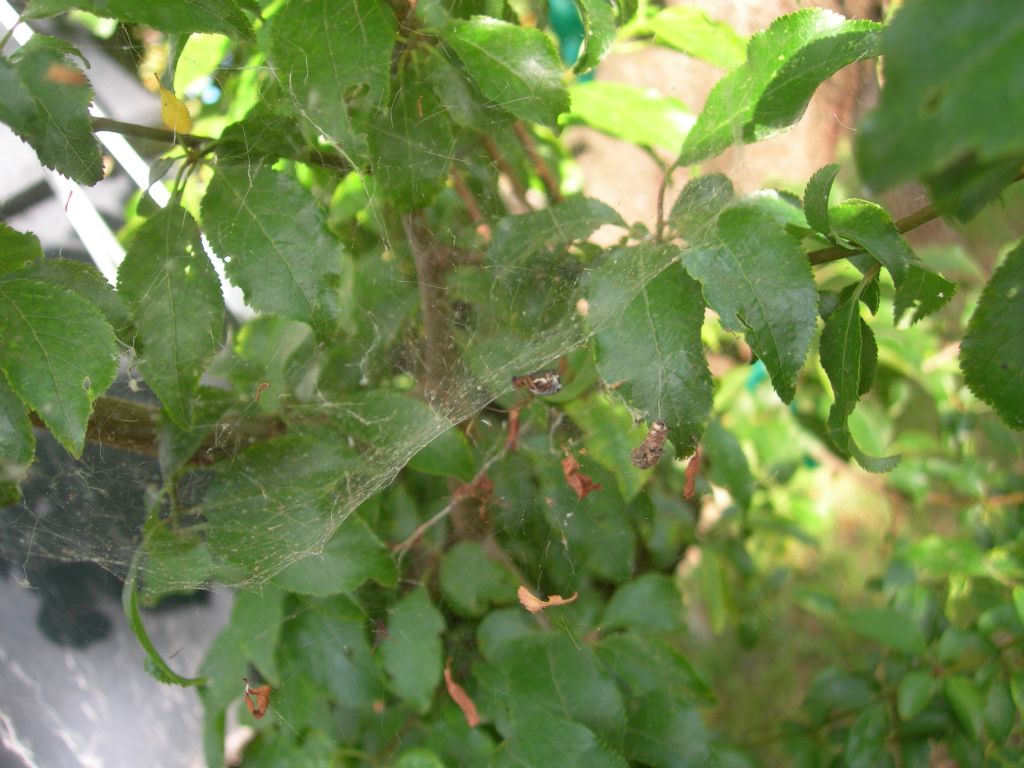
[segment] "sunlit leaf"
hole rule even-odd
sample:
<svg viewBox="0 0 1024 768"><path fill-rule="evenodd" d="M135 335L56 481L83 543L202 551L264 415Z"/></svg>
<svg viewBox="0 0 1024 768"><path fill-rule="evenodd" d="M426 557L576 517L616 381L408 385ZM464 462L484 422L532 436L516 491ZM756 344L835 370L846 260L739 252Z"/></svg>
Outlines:
<svg viewBox="0 0 1024 768"><path fill-rule="evenodd" d="M604 81L591 81L572 85L569 90L572 106L570 111L562 115L560 122L564 124L582 123L611 136L639 145L673 150L680 146L695 119L683 103L674 98L662 95L652 89L642 89L634 85Z"/></svg>
<svg viewBox="0 0 1024 768"><path fill-rule="evenodd" d="M552 41L540 30L521 27L489 17L477 16L471 20L456 22L443 33L446 41L455 50L469 74L485 96L497 105L523 120L555 126L559 115L569 109L569 97L562 78L562 67Z"/></svg>
<svg viewBox="0 0 1024 768"><path fill-rule="evenodd" d="M175 33L206 32L218 32L245 40L255 40L251 25L235 0L161 0L157 3L150 0L31 0L25 14L31 18L50 16L75 8L102 16L146 25L163 31Z"/></svg>
<svg viewBox="0 0 1024 768"><path fill-rule="evenodd" d="M654 33L656 43L667 45L696 58L702 59L722 69L730 70L742 64L746 57L747 41L726 22L713 20L701 9L693 6L678 5L664 8L649 20L648 26Z"/></svg>

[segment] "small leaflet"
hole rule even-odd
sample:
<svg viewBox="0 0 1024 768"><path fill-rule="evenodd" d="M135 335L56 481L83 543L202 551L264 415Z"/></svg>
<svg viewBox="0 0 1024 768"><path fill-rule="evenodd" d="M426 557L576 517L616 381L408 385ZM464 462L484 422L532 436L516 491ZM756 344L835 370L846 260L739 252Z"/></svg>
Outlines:
<svg viewBox="0 0 1024 768"><path fill-rule="evenodd" d="M647 435L642 443L631 452L631 458L634 465L641 469L648 469L654 467L662 457L664 449L664 444L668 435L668 426L663 420L659 419L653 422Z"/></svg>
<svg viewBox="0 0 1024 768"><path fill-rule="evenodd" d="M160 86L159 91L161 103L161 117L165 126L176 133L188 133L192 127L192 120L187 106L170 91Z"/></svg>
<svg viewBox="0 0 1024 768"><path fill-rule="evenodd" d="M467 723L470 728L476 727L480 723L480 718L476 707L473 701L465 691L454 679L451 673L451 661L449 658L443 671L446 688L449 695L463 713Z"/></svg>
<svg viewBox="0 0 1024 768"><path fill-rule="evenodd" d="M263 718L269 708L271 688L269 685L265 685L254 687L250 684L247 678L242 678L245 685L244 692L244 699L247 708L254 718L258 720Z"/></svg>
<svg viewBox="0 0 1024 768"><path fill-rule="evenodd" d="M564 598L559 595L550 595L545 601L537 597L526 587L521 584L517 591L518 600L529 613L535 614L547 608L572 603L578 598L578 592L574 592L570 597Z"/></svg>
<svg viewBox="0 0 1024 768"><path fill-rule="evenodd" d="M561 462L562 469L566 482L569 486L577 495L580 500L584 499L590 492L603 489L600 483L595 483L591 477L580 472L580 465L577 459L569 453Z"/></svg>

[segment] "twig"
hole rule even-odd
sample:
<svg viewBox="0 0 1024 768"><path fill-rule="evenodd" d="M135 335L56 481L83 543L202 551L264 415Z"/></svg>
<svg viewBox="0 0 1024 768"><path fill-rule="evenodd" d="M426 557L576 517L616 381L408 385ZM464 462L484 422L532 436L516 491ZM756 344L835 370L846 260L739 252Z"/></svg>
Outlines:
<svg viewBox="0 0 1024 768"><path fill-rule="evenodd" d="M516 172L501 152L494 140L490 136L482 135L481 142L488 155L498 168L508 179L517 200L525 210L532 210L526 194L526 188Z"/></svg>
<svg viewBox="0 0 1024 768"><path fill-rule="evenodd" d="M190 149L212 149L219 140L209 137L173 131L161 128L128 123L104 117L91 117L91 123L93 132L111 132L168 144L179 144ZM342 156L325 152L321 149L313 147L304 147L301 151L293 154L290 158L296 161L344 172L353 170L353 166Z"/></svg>
<svg viewBox="0 0 1024 768"><path fill-rule="evenodd" d="M402 224L413 259L419 291L424 331L424 389L431 403L442 394L439 387L449 361L451 349L446 331L447 325L444 310L445 291L443 271L432 243L425 243L420 235L418 222L414 213L402 215Z"/></svg>
<svg viewBox="0 0 1024 768"><path fill-rule="evenodd" d="M446 506L428 520L421 524L402 542L392 547L397 556L399 564L409 549L419 541L426 532L450 515L458 503L464 499L456 493ZM507 444L485 462L473 478L465 487L471 487L482 480L493 465L505 457L509 450Z"/></svg>
<svg viewBox="0 0 1024 768"><path fill-rule="evenodd" d="M937 218L942 213L934 204L930 204L900 219L895 222L896 229L902 234L912 230ZM810 252L808 257L812 265L816 265L838 261L862 253L864 249L851 249L840 246L832 246ZM1021 172L1010 184L1015 183L1024 179L1024 172Z"/></svg>
<svg viewBox="0 0 1024 768"><path fill-rule="evenodd" d="M113 397L99 397L94 401L93 408L86 430L86 441L154 457L158 454L158 429L161 423L161 415L158 407ZM211 426L211 433L196 452L186 463L192 465L209 465L220 459L232 456L252 443L281 435L288 430L279 419L249 416L244 419L228 417ZM48 429L42 419L34 412L29 415L33 426L40 429Z"/></svg>
<svg viewBox="0 0 1024 768"><path fill-rule="evenodd" d="M557 181L548 166L544 163L537 150L535 141L523 123L517 120L513 126L516 135L530 159L535 171L544 185L548 195L552 202L557 203L563 201Z"/></svg>
<svg viewBox="0 0 1024 768"><path fill-rule="evenodd" d="M215 141L210 137L178 132L160 128L128 123L104 117L92 117L91 120L93 132L110 132L171 144L180 144L189 148L198 148Z"/></svg>
<svg viewBox="0 0 1024 768"><path fill-rule="evenodd" d="M450 173L455 190L466 207L468 213L477 231L486 242L490 242L491 231L490 227L482 213L470 189L457 169L453 167Z"/></svg>
<svg viewBox="0 0 1024 768"><path fill-rule="evenodd" d="M655 237L657 242L663 242L665 225L664 210L665 198L674 165L668 165L664 170L657 196L656 221Z"/></svg>

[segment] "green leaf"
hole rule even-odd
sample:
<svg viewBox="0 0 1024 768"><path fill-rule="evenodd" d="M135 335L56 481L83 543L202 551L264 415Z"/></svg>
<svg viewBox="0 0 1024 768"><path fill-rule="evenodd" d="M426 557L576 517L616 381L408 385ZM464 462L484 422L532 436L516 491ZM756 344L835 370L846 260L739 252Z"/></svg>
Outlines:
<svg viewBox="0 0 1024 768"><path fill-rule="evenodd" d="M912 671L905 675L900 682L897 692L897 710L900 718L905 721L909 721L919 714L927 705L938 691L939 681L927 671Z"/></svg>
<svg viewBox="0 0 1024 768"><path fill-rule="evenodd" d="M744 128L745 141L765 139L799 120L818 86L847 65L878 56L880 52L880 35L883 25L873 21L858 19L842 21L838 28L833 29L828 21L824 21L822 30L804 45L775 72L767 86L759 96L752 120Z"/></svg>
<svg viewBox="0 0 1024 768"><path fill-rule="evenodd" d="M610 0L575 0L580 12L584 29L584 43L583 50L573 69L577 73L587 72L595 68L609 51L614 43L616 31L613 4Z"/></svg>
<svg viewBox="0 0 1024 768"><path fill-rule="evenodd" d="M26 136L33 131L33 124L39 115L31 93L22 80L18 70L9 60L0 55L0 92L4 93L4 98L0 102L0 121L8 125L19 135Z"/></svg>
<svg viewBox="0 0 1024 768"><path fill-rule="evenodd" d="M1012 600L1018 617L1022 624L1024 624L1024 586L1018 585L1012 589Z"/></svg>
<svg viewBox="0 0 1024 768"><path fill-rule="evenodd" d="M472 451L464 433L453 427L445 431L417 453L409 461L408 466L412 469L427 474L444 477L453 477L468 483L476 473Z"/></svg>
<svg viewBox="0 0 1024 768"><path fill-rule="evenodd" d="M499 732L506 737L518 729L521 718L537 716L566 719L587 726L604 742L614 746L620 742L625 718L623 703L615 683L605 674L593 651L587 645L579 646L564 632L527 636L499 646L488 664L474 666L474 672L482 697L490 705L483 710L492 713Z"/></svg>
<svg viewBox="0 0 1024 768"><path fill-rule="evenodd" d="M515 722L504 748L498 753L495 768L607 768L626 768L626 763L622 757L609 750L594 734L591 730L578 723L556 717L541 716L531 713Z"/></svg>
<svg viewBox="0 0 1024 768"><path fill-rule="evenodd" d="M604 665L619 679L620 685L634 696L640 696L659 690L670 690L710 704L714 698L711 691L686 658L666 642L649 636L628 632L614 634L603 638L597 649L598 656Z"/></svg>
<svg viewBox="0 0 1024 768"><path fill-rule="evenodd" d="M964 731L972 741L979 742L984 734L983 707L982 699L979 691L970 679L961 675L949 675L944 680L944 692L947 700L953 712Z"/></svg>
<svg viewBox="0 0 1024 768"><path fill-rule="evenodd" d="M844 752L845 764L851 768L873 768L884 750L890 727L890 721L883 704L876 704L864 709L857 718L850 729Z"/></svg>
<svg viewBox="0 0 1024 768"><path fill-rule="evenodd" d="M301 672L311 677L316 690L329 692L335 702L344 707L362 709L369 712L374 701L385 697L384 681L367 637L368 618L364 612L347 598L339 597L304 606L284 624L278 653L282 676ZM273 627L276 633L280 627Z"/></svg>
<svg viewBox="0 0 1024 768"><path fill-rule="evenodd" d="M525 121L553 126L557 124L559 114L569 110L569 97L562 78L562 67L552 41L540 30L519 26L485 16L476 16L472 20L457 22L443 32L444 39L457 53L469 74L485 96L497 105Z"/></svg>
<svg viewBox="0 0 1024 768"><path fill-rule="evenodd" d="M112 327L119 341L130 346L137 335L129 308L97 268L91 264L71 259L58 258L39 260L30 264L28 268L18 275L38 280L72 291L96 306Z"/></svg>
<svg viewBox="0 0 1024 768"><path fill-rule="evenodd" d="M387 194L400 210L410 210L427 206L443 188L447 176L454 144L452 125L446 108L426 85L411 83L402 88L392 100L390 112L378 115L369 138L374 179L377 189Z"/></svg>
<svg viewBox="0 0 1024 768"><path fill-rule="evenodd" d="M397 761L393 764L393 768L447 768L441 760L434 752L424 748L415 748L404 752L399 757Z"/></svg>
<svg viewBox="0 0 1024 768"><path fill-rule="evenodd" d="M502 566L490 558L481 543L465 541L457 544L446 552L441 560L440 583L442 594L455 612L463 616L482 616L491 605L502 605L515 602L517 584L515 578Z"/></svg>
<svg viewBox="0 0 1024 768"><path fill-rule="evenodd" d="M808 224L818 232L827 236L831 236L831 228L829 214L829 198L833 183L841 167L839 163L832 163L816 171L809 180L804 193L804 213Z"/></svg>
<svg viewBox="0 0 1024 768"><path fill-rule="evenodd" d="M0 222L0 275L16 272L32 262L44 258L38 238L32 233L26 232L20 232L11 228L4 223ZM0 63L0 72L2 72L3 63Z"/></svg>
<svg viewBox="0 0 1024 768"><path fill-rule="evenodd" d="M1024 672L1015 672L1011 674L1010 685L1011 695L1019 714L1024 718Z"/></svg>
<svg viewBox="0 0 1024 768"><path fill-rule="evenodd" d="M683 702L662 688L630 701L625 752L630 759L655 768L680 768L711 765L710 735L701 718L699 711L693 706Z"/></svg>
<svg viewBox="0 0 1024 768"><path fill-rule="evenodd" d="M913 309L911 317L911 325L939 310L949 302L957 291L957 284L950 281L939 274L919 265L911 264L906 278L896 289L894 300L894 323L898 324L908 310Z"/></svg>
<svg viewBox="0 0 1024 768"><path fill-rule="evenodd" d="M88 110L94 92L71 56L82 57L73 47L52 37L37 34L10 57L23 88L14 85L12 73L6 63L0 69L0 84L13 85L11 103L0 108L0 116L17 134L34 148L43 164L69 178L86 185L93 185L104 177L99 145L92 131ZM58 67L81 75L82 84L71 84L49 76L52 67ZM34 111L30 113L24 99L26 92L34 103ZM8 99L5 89L4 102Z"/></svg>
<svg viewBox="0 0 1024 768"><path fill-rule="evenodd" d="M724 174L714 173L691 178L675 201L668 217L668 224L677 232L691 243L698 241L715 222L719 214L733 198L733 187L731 182Z"/></svg>
<svg viewBox="0 0 1024 768"><path fill-rule="evenodd" d="M829 414L828 423L831 428L843 428L855 407L860 395L862 348L862 325L858 290L852 294L831 313L825 323L819 346L821 362L832 386L834 402Z"/></svg>
<svg viewBox="0 0 1024 768"><path fill-rule="evenodd" d="M848 674L834 667L827 667L816 675L809 688L802 708L813 717L815 722L822 723L834 713L851 712L863 709L876 697L876 690L864 677Z"/></svg>
<svg viewBox="0 0 1024 768"><path fill-rule="evenodd" d="M129 303L141 345L140 371L172 419L185 429L192 423L192 405L200 377L217 350L223 329L224 309L219 280L203 248L198 227L188 212L174 204L155 214L139 228L118 271L118 291Z"/></svg>
<svg viewBox="0 0 1024 768"><path fill-rule="evenodd" d="M270 23L270 60L282 83L291 95L297 110L310 121L319 132L334 139L346 152L351 151L351 125L347 101L351 93L359 87L366 87L361 98L373 105L387 103L390 86L390 71L396 24L394 14L382 0L342 0L326 5L319 0L292 0L274 15Z"/></svg>
<svg viewBox="0 0 1024 768"><path fill-rule="evenodd" d="M147 656L147 669L159 682L183 686L204 685L206 682L205 678L186 678L173 671L153 644L146 631L139 612L137 583L140 565L144 551L140 546L134 554L122 592L122 605L124 616Z"/></svg>
<svg viewBox="0 0 1024 768"><path fill-rule="evenodd" d="M834 402L828 416L828 437L842 454L854 457L863 468L871 472L887 472L898 464L900 456L875 457L865 454L856 444L849 430L847 423L861 395L871 387L877 362L877 346L872 332L860 317L860 297L862 288L858 288L831 313L825 323L819 346L821 362L833 388Z"/></svg>
<svg viewBox="0 0 1024 768"><path fill-rule="evenodd" d="M966 158L993 161L1024 153L1024 136L1014 128L1024 120L1024 87L1017 75L1020 51L1024 45L1024 6L1014 0L993 0L965 5L954 0L937 0L933 2L910 2L901 7L884 33L885 81L878 109L863 121L856 136L855 153L863 177L872 188L883 189L912 179L945 171Z"/></svg>
<svg viewBox="0 0 1024 768"><path fill-rule="evenodd" d="M746 58L747 41L726 22L712 20L702 9L690 6L671 6L662 10L649 20L647 26L655 34L655 43L666 45L694 57L708 62L722 69L731 70L743 64Z"/></svg>
<svg viewBox="0 0 1024 768"><path fill-rule="evenodd" d="M426 713L430 706L434 691L441 679L443 665L441 635L445 626L443 618L431 601L425 589L417 588L401 599L389 612L388 635L380 649L383 664L389 675L391 690L420 714Z"/></svg>
<svg viewBox="0 0 1024 768"><path fill-rule="evenodd" d="M260 682L266 682L277 688L280 678L274 654L284 622L284 594L275 588L265 588L259 593L238 590L234 596L230 620L211 645L201 666L201 673L208 682L199 690L206 716L204 740L207 765L222 765L224 741L223 724L221 720L219 734L214 733L226 707L233 701L240 699L244 686L242 678L247 676L252 680L248 665L253 664L260 676ZM316 669L311 653L309 663Z"/></svg>
<svg viewBox="0 0 1024 768"><path fill-rule="evenodd" d="M231 466L216 475L198 512L207 518L207 541L214 554L243 567L253 579L269 578L299 555L312 553L324 546L328 533L334 529L330 519L337 505L338 486L346 480L345 472L360 465L334 432L287 435L254 445L235 458Z"/></svg>
<svg viewBox="0 0 1024 768"><path fill-rule="evenodd" d="M488 261L503 265L513 266L534 255L587 237L603 225L610 224L625 227L625 223L617 212L604 203L597 200L576 196L540 211L502 218L494 227L493 238L488 250Z"/></svg>
<svg viewBox="0 0 1024 768"><path fill-rule="evenodd" d="M926 646L925 639L919 628L905 613L889 608L868 608L849 612L845 615L846 625L856 633L909 655L923 655Z"/></svg>
<svg viewBox="0 0 1024 768"><path fill-rule="evenodd" d="M1024 429L1024 346L1021 342L1021 329L1024 325L1024 241L1007 255L984 289L970 322L960 349L960 363L967 385L977 397L994 408L1004 423L1016 430Z"/></svg>
<svg viewBox="0 0 1024 768"><path fill-rule="evenodd" d="M19 485L27 473L28 465L32 462L35 449L35 439L26 406L9 387L5 378L0 375L0 506L5 506L15 503L20 496Z"/></svg>
<svg viewBox="0 0 1024 768"><path fill-rule="evenodd" d="M799 119L816 87L841 68L865 56L875 55L876 37L880 25L865 21L848 21L838 14L818 8L808 8L776 19L769 28L753 36L747 44L747 61L717 83L683 146L677 165L690 165L720 153L738 139L748 142L765 138Z"/></svg>
<svg viewBox="0 0 1024 768"><path fill-rule="evenodd" d="M722 426L721 421L715 420L710 423L704 434L701 444L708 461L708 474L713 483L727 489L735 502L742 510L749 510L754 489L754 480L745 454L739 442L733 434Z"/></svg>
<svg viewBox="0 0 1024 768"><path fill-rule="evenodd" d="M76 294L39 281L16 279L0 283L0 366L12 389L43 421L60 443L75 457L79 457L84 447L86 427L94 398L110 387L117 370L117 351L113 331L96 308ZM73 335L67 332L69 325L75 328Z"/></svg>
<svg viewBox="0 0 1024 768"><path fill-rule="evenodd" d="M644 634L677 632L682 629L682 597L673 579L662 574L647 573L619 587L606 606L601 623L604 630L631 629Z"/></svg>
<svg viewBox="0 0 1024 768"><path fill-rule="evenodd" d="M652 88L644 89L634 85L604 81L591 81L573 84L569 89L572 108L559 119L561 124L584 124L609 135L637 145L673 150L680 146L694 122L694 117L682 102L677 99L662 95ZM604 0L591 0L598 3Z"/></svg>
<svg viewBox="0 0 1024 768"><path fill-rule="evenodd" d="M225 34L238 39L253 41L255 37L251 25L235 0L143 0L30 0L25 16L32 18L51 16L75 8L104 17L117 19L124 22L143 24L169 33L213 32Z"/></svg>
<svg viewBox="0 0 1024 768"><path fill-rule="evenodd" d="M983 713L985 730L991 739L997 743L1006 743L1010 736L1015 720L1015 709L1008 684L1003 677L997 676L990 685L986 699Z"/></svg>
<svg viewBox="0 0 1024 768"><path fill-rule="evenodd" d="M817 294L809 263L799 243L768 214L753 205L742 205L726 210L719 216L713 236L683 254L683 263L687 271L702 283L705 298L727 329L744 333L753 350L766 365L774 387L783 401L789 403L795 394L796 378L802 366L816 328Z"/></svg>
<svg viewBox="0 0 1024 768"><path fill-rule="evenodd" d="M327 233L323 214L309 193L292 178L264 167L254 170L244 167L221 167L211 182L202 204L204 229L218 255L227 260L226 271L229 278L245 292L247 302L255 309L279 314L311 324L315 330L322 330L331 312L330 276L340 271L342 246Z"/></svg>
<svg viewBox="0 0 1024 768"><path fill-rule="evenodd" d="M598 331L595 348L598 371L606 382L621 382L617 390L635 412L645 412L649 419L663 419L669 427L669 436L680 458L693 453L710 415L712 405L713 387L701 337L705 307L699 284L677 265L664 271L645 286L624 311L617 323ZM643 251L637 251L637 258L643 258Z"/></svg>
<svg viewBox="0 0 1024 768"><path fill-rule="evenodd" d="M321 597L350 592L371 579L384 586L393 587L397 581L397 571L394 559L390 552L364 521L356 515L351 515L338 529L320 553L313 554L287 566L275 576L273 582L288 591Z"/></svg>
<svg viewBox="0 0 1024 768"><path fill-rule="evenodd" d="M907 276L912 256L911 250L885 210L876 204L865 200L847 199L829 211L832 231L836 236L850 241L863 249L878 261L890 272L897 287L901 285Z"/></svg>

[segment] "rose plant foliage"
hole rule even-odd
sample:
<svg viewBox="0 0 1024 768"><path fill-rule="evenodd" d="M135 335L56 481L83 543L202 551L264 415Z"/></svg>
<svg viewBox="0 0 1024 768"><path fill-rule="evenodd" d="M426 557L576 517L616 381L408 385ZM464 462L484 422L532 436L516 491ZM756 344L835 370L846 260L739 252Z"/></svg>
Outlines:
<svg viewBox="0 0 1024 768"><path fill-rule="evenodd" d="M946 267L912 250L902 234L933 217L970 221L1011 192L1024 162L1024 6L1013 0L906 0L887 22L850 19L812 6L782 17L748 40L691 8L576 0L584 38L576 60L562 61L546 23L546 6L497 0L30 0L27 21L77 9L160 32L169 57L160 83L183 94L175 72L212 39L216 53L200 75L212 75L224 98L202 110L192 134L168 134L169 205L133 199L116 287L89 266L44 257L35 235L0 225L0 494L16 504L42 428L77 458L88 440L157 453L163 482L147 509L125 577L124 610L160 683L197 686L205 708L205 751L210 765L222 765L227 710L241 708L244 676L262 696L243 765L548 766L745 766L762 764L759 747L710 720L717 691L687 655L684 585L714 633L734 632L753 644L764 627L759 605L778 588L765 551L808 535L788 516L787 483L802 471L804 444L887 480L916 505L927 499L921 472L939 456L961 458L942 481L969 496L973 481L1004 495L1021 492L1019 429L1024 428L1024 243L1011 243L958 331L959 364L930 379L920 366L944 332L937 320L958 289ZM927 766L944 753L961 765L1018 765L1024 757L1024 532L1019 499L1000 516L898 545L869 606L828 608L827 620L868 643L812 679L800 714L776 735L794 765ZM103 182L98 130L132 130L90 118L88 64L69 42L39 34L0 62L0 119L34 149L43 164L86 186ZM850 165L822 167L798 195L771 189L740 196L728 178L700 166L734 144L758 142L796 123L819 85L843 67L873 58L884 73L879 103L857 126ZM558 137L564 125L580 123L644 147L691 180L663 199L653 231L572 190L571 157ZM596 67L619 35L705 59L724 73L694 120L681 102L624 85L576 79ZM216 582L238 587L231 619L197 670L176 671L146 636L141 607ZM905 219L894 219L876 194L914 180L925 186L933 204ZM928 443L903 438L899 414L922 407L947 419ZM148 405L105 396L124 359L153 395ZM649 471L629 459L659 418L669 429L664 458ZM258 315L241 322L226 312L215 260ZM511 385L513 375L557 371L562 389L544 397ZM782 432L761 430L747 407L755 393L788 419ZM728 492L720 518L700 517L713 489ZM842 196L855 172L876 200ZM118 443L126 424L149 424L133 445ZM963 449L973 429L999 448ZM526 611L516 593L523 585L544 610ZM611 247L594 244L600 227L618 232ZM728 364L712 377L708 356Z"/></svg>

